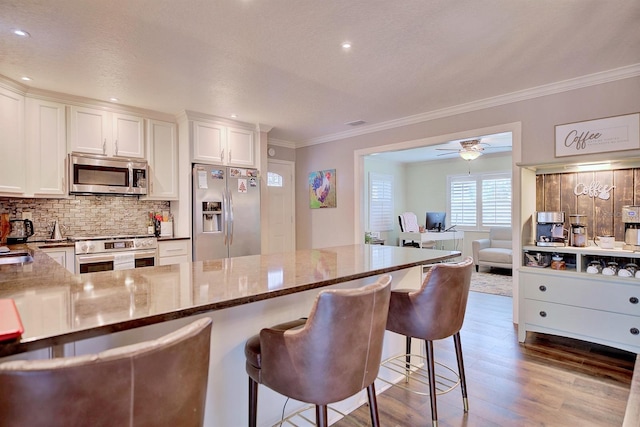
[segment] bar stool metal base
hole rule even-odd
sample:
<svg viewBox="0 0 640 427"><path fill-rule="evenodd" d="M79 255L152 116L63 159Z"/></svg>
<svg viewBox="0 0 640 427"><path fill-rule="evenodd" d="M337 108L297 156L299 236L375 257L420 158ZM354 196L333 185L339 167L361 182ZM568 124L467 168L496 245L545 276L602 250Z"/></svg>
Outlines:
<svg viewBox="0 0 640 427"><path fill-rule="evenodd" d="M273 425L272 427L292 426L296 427L315 426L316 409L316 405L308 405L291 414L284 418L279 422ZM339 420L348 422L346 424L356 427L361 427L363 426L346 414L334 408L327 406L327 411L336 414L340 417Z"/></svg>
<svg viewBox="0 0 640 427"><path fill-rule="evenodd" d="M426 396L430 396L428 374L426 370L427 360L423 355L417 354L401 354L384 360L381 364L381 373L383 367L388 371L399 374L404 376L404 384L400 382L395 383L382 378L378 376L378 380L393 386L399 387L405 390L421 395ZM448 366L438 362L434 362L435 366L436 388L436 395L440 395L448 393L457 387L460 383L460 377L456 371ZM417 359L423 363L419 363L413 362ZM408 356L412 361L408 363L407 358ZM467 410L467 404L465 404L465 413ZM409 386L410 381L413 386Z"/></svg>

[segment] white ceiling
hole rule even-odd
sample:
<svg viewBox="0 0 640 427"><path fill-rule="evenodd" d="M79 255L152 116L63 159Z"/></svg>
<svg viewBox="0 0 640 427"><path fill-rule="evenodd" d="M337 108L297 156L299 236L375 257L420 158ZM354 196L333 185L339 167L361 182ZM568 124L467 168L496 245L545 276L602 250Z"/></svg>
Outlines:
<svg viewBox="0 0 640 427"><path fill-rule="evenodd" d="M376 153L366 157L382 160L404 163L413 163L439 160L444 159L459 158L459 152L461 148L460 140L453 140L442 144L433 145L403 150L391 151ZM512 136L510 132L495 134L463 139L466 140L472 139L480 139L481 143L482 155L487 155L510 152L512 151Z"/></svg>
<svg viewBox="0 0 640 427"><path fill-rule="evenodd" d="M238 120L274 126L269 137L304 145L319 139L441 109L640 63L640 0L404 0L400 2L385 0L216 0L0 0L0 75L19 81L25 74L33 79L28 86L102 100L117 96L122 104L174 114L187 110L225 117L238 114ZM16 38L9 30L23 27L32 37ZM358 120L367 122L358 129L344 123ZM341 47L343 40L354 45L347 53Z"/></svg>

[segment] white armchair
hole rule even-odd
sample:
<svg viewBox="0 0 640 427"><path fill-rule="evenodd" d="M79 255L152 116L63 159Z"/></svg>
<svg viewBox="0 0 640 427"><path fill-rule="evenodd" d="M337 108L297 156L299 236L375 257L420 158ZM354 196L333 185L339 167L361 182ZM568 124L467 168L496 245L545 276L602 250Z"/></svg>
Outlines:
<svg viewBox="0 0 640 427"><path fill-rule="evenodd" d="M494 227L490 229L489 238L474 240L472 243L472 249L476 272L479 270L479 266L485 266L513 269L512 244L512 231L511 227Z"/></svg>

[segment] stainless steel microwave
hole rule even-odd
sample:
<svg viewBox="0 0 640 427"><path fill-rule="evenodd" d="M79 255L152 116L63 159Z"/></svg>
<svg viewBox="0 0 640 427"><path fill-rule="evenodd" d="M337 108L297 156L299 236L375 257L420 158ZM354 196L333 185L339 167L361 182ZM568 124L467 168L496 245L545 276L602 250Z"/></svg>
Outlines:
<svg viewBox="0 0 640 427"><path fill-rule="evenodd" d="M72 152L69 156L69 194L102 194L125 195L146 195L148 184L148 163L142 159L115 158L89 155Z"/></svg>

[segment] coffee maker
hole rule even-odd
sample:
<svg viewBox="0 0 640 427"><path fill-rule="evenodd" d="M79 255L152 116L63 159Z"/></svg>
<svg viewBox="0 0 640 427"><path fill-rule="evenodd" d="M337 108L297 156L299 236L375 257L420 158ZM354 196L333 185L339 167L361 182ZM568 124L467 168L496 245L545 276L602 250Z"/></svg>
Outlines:
<svg viewBox="0 0 640 427"><path fill-rule="evenodd" d="M566 246L566 239L564 226L565 216L565 212L553 211L548 211L546 212L536 212L536 218L537 222L536 227L536 240L535 244L538 246L549 246L553 247L560 246Z"/></svg>
<svg viewBox="0 0 640 427"><path fill-rule="evenodd" d="M640 252L640 206L622 206L622 220L625 225L625 243L622 249Z"/></svg>
<svg viewBox="0 0 640 427"><path fill-rule="evenodd" d="M570 238L570 245L576 247L583 247L587 246L588 239L587 232L587 216L578 214L569 214L570 232L569 234Z"/></svg>

